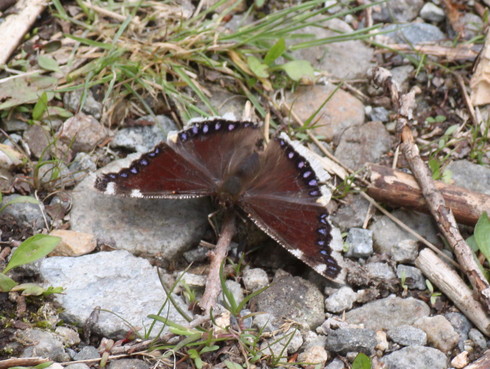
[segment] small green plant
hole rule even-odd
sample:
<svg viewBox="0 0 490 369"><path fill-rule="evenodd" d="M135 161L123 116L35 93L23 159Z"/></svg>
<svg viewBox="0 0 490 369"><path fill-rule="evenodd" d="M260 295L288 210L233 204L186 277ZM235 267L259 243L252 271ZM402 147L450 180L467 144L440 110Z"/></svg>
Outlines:
<svg viewBox="0 0 490 369"><path fill-rule="evenodd" d="M451 171L447 169L443 169L440 161L435 158L431 158L428 162L429 167L431 170L432 174L432 178L435 180L440 180L444 182L445 183L450 183L450 182L452 178L452 173Z"/></svg>
<svg viewBox="0 0 490 369"><path fill-rule="evenodd" d="M372 362L370 358L366 355L362 353L359 353L354 360L352 365L352 369L371 369L372 367Z"/></svg>
<svg viewBox="0 0 490 369"><path fill-rule="evenodd" d="M0 292L21 291L25 295L48 295L54 293L59 293L63 290L60 288L55 288L51 287L44 289L37 285L31 283L19 284L7 276L6 273L15 268L35 261L49 254L58 244L62 240L58 237L38 234L31 237L22 242L19 246L13 253L11 258L5 269L0 274Z"/></svg>
<svg viewBox="0 0 490 369"><path fill-rule="evenodd" d="M405 271L402 271L400 278L400 283L403 289L403 294L406 295L408 291L408 285L406 283L406 275Z"/></svg>
<svg viewBox="0 0 490 369"><path fill-rule="evenodd" d="M487 213L483 212L475 226L473 235L466 240L469 245L472 249L474 253L480 251L485 257L488 263L490 263L490 220Z"/></svg>
<svg viewBox="0 0 490 369"><path fill-rule="evenodd" d="M439 292L435 292L434 287L431 282L427 279L425 281L426 286L430 293L430 302L433 307L437 301L437 300L441 295L441 293Z"/></svg>
<svg viewBox="0 0 490 369"><path fill-rule="evenodd" d="M434 117L430 117L426 118L425 122L430 124L433 123L440 123L445 122L447 118L445 116L441 115L438 115Z"/></svg>

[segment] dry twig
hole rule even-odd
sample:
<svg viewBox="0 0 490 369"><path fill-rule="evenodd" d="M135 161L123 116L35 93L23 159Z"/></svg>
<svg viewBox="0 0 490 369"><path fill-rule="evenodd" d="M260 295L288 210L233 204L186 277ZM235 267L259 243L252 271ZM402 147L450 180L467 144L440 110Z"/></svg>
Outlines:
<svg viewBox="0 0 490 369"><path fill-rule="evenodd" d="M48 1L44 0L20 0L16 5L19 11L8 16L5 21L0 26L0 35L3 35L0 39L0 65L6 64L10 56L38 16L40 15L47 5Z"/></svg>
<svg viewBox="0 0 490 369"><path fill-rule="evenodd" d="M427 212L428 208L427 204L423 197L419 186L415 179L409 174L386 167L374 164L369 164L371 185L368 188L368 193L376 200L384 203L411 208L422 211ZM490 213L490 196L479 193L473 192L464 188L446 184L436 180L435 185L442 194L448 206L452 210L457 222L474 226L483 212Z"/></svg>
<svg viewBox="0 0 490 369"><path fill-rule="evenodd" d="M219 237L215 250L209 252L211 260L210 269L206 283L205 291L199 303L199 305L205 312L207 316L213 306L215 306L218 296L221 290L220 277L220 268L226 257L229 247L232 238L235 230L235 218L232 211L226 211L224 218L220 236Z"/></svg>
<svg viewBox="0 0 490 369"><path fill-rule="evenodd" d="M398 87L391 77L390 72L382 68L372 68L371 73L372 78L378 85L386 87L390 94L391 100L398 111L397 128L401 138L401 150L405 157L422 190L422 192L437 223L439 228L452 248L463 271L467 276L475 290L479 292L479 298L487 312L490 311L490 287L474 259L471 250L462 237L458 229L457 224L452 212L446 205L443 197L435 185L428 168L420 157L418 148L415 144L409 125L412 119L412 113L415 102L415 90L400 96Z"/></svg>

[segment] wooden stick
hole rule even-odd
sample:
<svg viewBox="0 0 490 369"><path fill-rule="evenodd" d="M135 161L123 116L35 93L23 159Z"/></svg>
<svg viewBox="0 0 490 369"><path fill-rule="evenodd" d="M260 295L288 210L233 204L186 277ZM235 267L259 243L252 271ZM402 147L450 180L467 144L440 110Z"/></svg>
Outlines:
<svg viewBox="0 0 490 369"><path fill-rule="evenodd" d="M16 4L16 8L19 9L16 13L9 15L6 19L0 26L0 53L0 65L6 64L10 56L23 38L25 34L30 28L36 19L42 12L49 2L45 0L21 0Z"/></svg>
<svg viewBox="0 0 490 369"><path fill-rule="evenodd" d="M392 169L387 167L374 164L369 164L371 185L368 188L368 194L378 201L396 206L401 206L415 209L421 211L428 212L429 209L418 184L414 177L406 173ZM490 215L490 196L473 192L461 187L449 185L439 181L435 181L436 188L440 191L447 205L453 213L458 223L461 223L474 226L481 215L485 211Z"/></svg>
<svg viewBox="0 0 490 369"><path fill-rule="evenodd" d="M415 261L415 265L423 272L425 276L445 294L461 311L465 316L475 324L485 335L490 336L490 319L483 308L481 303L474 298L473 292L465 283L454 270L444 262L434 253L427 248L420 251L419 255Z"/></svg>
<svg viewBox="0 0 490 369"><path fill-rule="evenodd" d="M415 105L415 90L403 95L399 94L398 86L394 82L389 71L379 67L371 69L371 76L378 85L386 87L390 94L391 99L399 114L397 121L397 130L400 134L401 140L401 150L421 188L422 192L437 223L439 228L452 248L463 271L467 276L475 290L479 292L479 297L486 311L490 313L490 286L474 259L471 250L462 237L458 229L457 224L452 212L446 205L443 197L434 184L429 169L420 157L418 148L415 144L409 125L412 118L412 112Z"/></svg>
<svg viewBox="0 0 490 369"><path fill-rule="evenodd" d="M32 357L28 358L12 358L0 361L0 369L6 369L19 366L29 366L29 367L38 365L39 364L48 362L52 360L50 360L46 358L36 357Z"/></svg>
<svg viewBox="0 0 490 369"><path fill-rule="evenodd" d="M220 274L220 268L226 257L231 240L235 231L235 219L233 211L226 211L223 222L221 234L220 235L215 250L210 252L211 261L210 270L207 279L204 293L199 303L199 305L205 312L207 316L210 311L216 304L218 296L221 291Z"/></svg>

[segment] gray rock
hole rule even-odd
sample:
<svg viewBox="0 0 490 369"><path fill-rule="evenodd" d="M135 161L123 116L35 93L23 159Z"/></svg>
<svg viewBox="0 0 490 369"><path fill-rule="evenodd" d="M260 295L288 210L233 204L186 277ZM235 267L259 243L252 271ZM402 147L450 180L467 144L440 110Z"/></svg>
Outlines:
<svg viewBox="0 0 490 369"><path fill-rule="evenodd" d="M3 210L2 215L8 215L14 218L16 223L21 227L26 228L32 228L35 232L46 227L43 215L44 210L44 206L42 203L36 204L21 202L17 203L13 203L9 205ZM3 197L2 206L4 206L9 203L13 201L17 201L20 195L14 194L13 195L5 196Z"/></svg>
<svg viewBox="0 0 490 369"><path fill-rule="evenodd" d="M70 346L78 345L80 342L80 337L78 333L78 332L70 328L62 326L58 326L57 328L56 326L55 332L61 339L64 345L69 347Z"/></svg>
<svg viewBox="0 0 490 369"><path fill-rule="evenodd" d="M394 223L386 216L380 216L370 227L373 232L374 248L376 252L391 255L393 246L404 240L408 239L415 240L415 237L403 230ZM409 227L436 245L440 245L441 243L438 237L438 229L431 216L412 211L402 210L397 210L391 213Z"/></svg>
<svg viewBox="0 0 490 369"><path fill-rule="evenodd" d="M325 307L328 312L334 313L338 313L347 310L351 309L357 297L357 293L353 291L350 287L344 286L335 292L325 300Z"/></svg>
<svg viewBox="0 0 490 369"><path fill-rule="evenodd" d="M5 131L9 133L14 132L20 131L24 131L31 127L28 123L22 120L13 117L9 119L0 119L0 127Z"/></svg>
<svg viewBox="0 0 490 369"><path fill-rule="evenodd" d="M325 369L344 369L346 368L344 362L338 358L336 358L326 366L325 365Z"/></svg>
<svg viewBox="0 0 490 369"><path fill-rule="evenodd" d="M417 241L408 239L407 240L403 240L394 245L391 251L393 260L400 263L413 262L417 258L418 254L418 245Z"/></svg>
<svg viewBox="0 0 490 369"><path fill-rule="evenodd" d="M304 332L303 333L303 338L304 342L302 347L306 349L307 348L311 347L320 346L324 347L326 342L326 336L322 335L320 335L312 331L308 330Z"/></svg>
<svg viewBox="0 0 490 369"><path fill-rule="evenodd" d="M355 126L347 129L342 135L338 146L335 151L335 157L348 167L355 170L361 169L364 164L368 162L377 162L381 156L391 148L392 142L392 138L382 123L378 122L369 122L360 126Z"/></svg>
<svg viewBox="0 0 490 369"><path fill-rule="evenodd" d="M453 349L458 344L459 336L450 323L445 317L441 315L430 317L422 317L416 320L412 325L423 330L424 330L427 335L427 339L429 344L442 351L447 352Z"/></svg>
<svg viewBox="0 0 490 369"><path fill-rule="evenodd" d="M472 326L471 322L466 318L463 314L455 312L449 312L444 315L451 324L460 338L458 344L458 348L462 351L464 350L465 342L468 338L468 334Z"/></svg>
<svg viewBox="0 0 490 369"><path fill-rule="evenodd" d="M217 108L219 116L229 115L235 117L241 117L245 109L246 102L248 101L244 95L236 94L224 88L216 81L218 83L205 83L203 84L206 90L210 92L211 96L209 98L211 105ZM198 105L203 111L207 111L209 109L204 104L198 103ZM218 78L222 78L222 74L217 74ZM212 74L212 72L206 75L208 76Z"/></svg>
<svg viewBox="0 0 490 369"><path fill-rule="evenodd" d="M287 332L279 334L261 343L260 347L260 351L267 355L271 355L273 358L277 359L281 357L285 357L289 354L297 352L303 343L303 340L300 332L295 328L290 328Z"/></svg>
<svg viewBox="0 0 490 369"><path fill-rule="evenodd" d="M70 360L69 355L65 352L63 343L60 337L56 333L36 328L30 328L25 330L16 330L14 334L15 340L24 344L28 345L21 353L20 357L40 357L47 358L54 361L66 361Z"/></svg>
<svg viewBox="0 0 490 369"><path fill-rule="evenodd" d="M51 139L49 130L44 127L40 125L35 124L32 125L25 131L23 135L25 143L27 144L32 155L37 158L41 158L44 160L48 160L50 151L46 149L50 144Z"/></svg>
<svg viewBox="0 0 490 369"><path fill-rule="evenodd" d="M183 256L188 263L191 264L204 261L207 259L207 255L209 251L209 249L205 247L199 246L197 246L197 247L183 253Z"/></svg>
<svg viewBox="0 0 490 369"><path fill-rule="evenodd" d="M232 294L236 304L238 304L243 300L244 296L244 294L240 284L238 282L231 280L226 280L225 283L226 287L231 294ZM221 293L218 298L218 302L222 304L225 302L229 305L230 303L225 297L223 293Z"/></svg>
<svg viewBox="0 0 490 369"><path fill-rule="evenodd" d="M83 325L96 306L116 314L101 311L98 320L94 326L94 331L108 337L120 337L127 333L128 327L122 319L124 319L134 327L140 327L143 323L147 329L152 321L146 317L150 314L157 314L162 305L166 300L166 295L162 288L156 270L147 260L133 256L128 251L101 252L74 258L70 257L53 257L43 259L40 264L40 274L47 286L59 286L65 289L64 293L55 295L55 299L63 309L62 317L68 321L78 325ZM186 324L186 320L181 316L173 306L167 303L161 314L171 321L180 324ZM183 311L187 311L185 304L177 295L174 299ZM158 334L158 327L151 334ZM123 290L124 296L120 297Z"/></svg>
<svg viewBox="0 0 490 369"><path fill-rule="evenodd" d="M69 146L72 151L76 153L79 152L88 152L96 148L96 146L106 138L108 134L107 129L91 115L86 115L83 113L79 113L66 120L58 131L57 135L62 142Z"/></svg>
<svg viewBox="0 0 490 369"><path fill-rule="evenodd" d="M441 32L439 28L431 24L423 23L409 23L405 24L392 24L385 27L380 30L383 33L382 37L386 37L392 40L392 42L412 45L416 45L422 43L435 42L444 40L446 37L443 32Z"/></svg>
<svg viewBox="0 0 490 369"><path fill-rule="evenodd" d="M108 366L107 365L108 369L148 369L153 366L143 360L137 359L128 359L130 358L126 359L111 360Z"/></svg>
<svg viewBox="0 0 490 369"><path fill-rule="evenodd" d="M400 345L405 346L411 346L418 345L422 346L426 345L427 341L427 337L426 333L422 330L418 328L408 325L400 325L402 326L395 327L387 331L388 337L394 342Z"/></svg>
<svg viewBox="0 0 490 369"><path fill-rule="evenodd" d="M267 332L271 332L275 331L279 327L277 327L272 323L277 320L272 314L268 313L263 313L261 312L253 317L253 321L252 326L253 326L262 331Z"/></svg>
<svg viewBox="0 0 490 369"><path fill-rule="evenodd" d="M406 265L401 264L397 266L397 276L400 280L405 279L405 284L411 289L426 290L425 279L422 273L418 268Z"/></svg>
<svg viewBox="0 0 490 369"><path fill-rule="evenodd" d="M366 258L373 254L373 241L372 236L373 232L370 230L359 228L351 228L348 233L346 241L348 245L348 250L345 255L348 257L361 258Z"/></svg>
<svg viewBox="0 0 490 369"><path fill-rule="evenodd" d="M305 121L311 116L312 112L319 110L317 117L317 127L313 129L314 133L323 136L327 142L333 141L337 142L344 131L350 127L362 125L365 120L364 109L362 102L353 96L340 89L336 90L336 86L330 85L323 85L301 86L296 89L294 93L286 95L287 100L290 105L294 106L295 112L299 118Z"/></svg>
<svg viewBox="0 0 490 369"><path fill-rule="evenodd" d="M350 311L346 313L346 321L351 324L362 324L367 328L374 330L378 330L382 329L387 330L402 325L411 324L421 317L427 317L430 313L430 308L425 302L412 298L403 299L398 297L390 296L389 297L371 302Z"/></svg>
<svg viewBox="0 0 490 369"><path fill-rule="evenodd" d="M454 180L454 184L468 189L488 195L490 195L490 168L480 165L472 163L466 160L461 160L450 163L446 168L452 172L452 179Z"/></svg>
<svg viewBox="0 0 490 369"><path fill-rule="evenodd" d="M457 24L464 30L462 35L465 40L469 40L477 36L482 34L483 25L483 21L478 15L468 12L464 12L464 14L457 20Z"/></svg>
<svg viewBox="0 0 490 369"><path fill-rule="evenodd" d="M372 355L377 344L376 334L372 329L353 328L340 328L340 329L328 331L326 346L327 350L344 355L350 352L362 352L367 355Z"/></svg>
<svg viewBox="0 0 490 369"><path fill-rule="evenodd" d="M140 153L144 153L151 150L156 145L161 142L166 140L168 133L173 130L177 130L175 123L166 116L159 115L154 117L150 116L145 116L138 119L137 121L142 120L154 122L154 125L147 125L130 127L124 128L118 131L111 142L110 146L114 148L121 148L127 150L135 151Z"/></svg>
<svg viewBox="0 0 490 369"><path fill-rule="evenodd" d="M366 114L371 121L377 121L385 123L389 121L389 115L390 113L386 108L382 107L378 107L366 106L365 109Z"/></svg>
<svg viewBox="0 0 490 369"><path fill-rule="evenodd" d="M298 361L305 363L311 363L313 368L316 364L319 367L323 367L328 359L328 353L323 346L317 345L319 346L311 346L307 348L302 352L298 356Z"/></svg>
<svg viewBox="0 0 490 369"><path fill-rule="evenodd" d="M373 20L380 22L397 22L395 23L403 22L407 22L411 21L416 18L420 10L424 3L423 0L391 0L384 3L379 4L373 8Z"/></svg>
<svg viewBox="0 0 490 369"><path fill-rule="evenodd" d="M102 108L102 104L94 99L92 92L88 89L82 110L83 112L96 118L97 119L101 119ZM79 89L74 91L68 92L63 95L63 101L65 108L73 112L77 112L80 110L80 106L83 90Z"/></svg>
<svg viewBox="0 0 490 369"><path fill-rule="evenodd" d="M88 153L81 152L76 154L76 155L69 167L70 176L74 184L79 182L83 180L88 174L88 173L95 172L97 168L97 166L93 159Z"/></svg>
<svg viewBox="0 0 490 369"><path fill-rule="evenodd" d="M369 210L369 202L360 195L353 194L349 194L344 198L344 202L336 212L332 216L332 222L337 225L340 229L344 231L354 227L361 228L366 217L366 215Z"/></svg>
<svg viewBox="0 0 490 369"><path fill-rule="evenodd" d="M395 272L394 272L392 267L386 263L382 262L370 262L365 265L366 270L368 271L369 275L375 278L378 278L382 280L388 280L396 278Z"/></svg>
<svg viewBox="0 0 490 369"><path fill-rule="evenodd" d="M385 356L380 359L380 361L386 364L386 369L447 369L447 357L440 351L434 348L419 346L408 346Z"/></svg>
<svg viewBox="0 0 490 369"><path fill-rule="evenodd" d="M242 278L245 288L250 291L255 291L260 289L268 285L269 281L267 273L263 269L257 268L244 269Z"/></svg>
<svg viewBox="0 0 490 369"><path fill-rule="evenodd" d="M430 2L426 2L420 11L420 14L421 18L427 21L438 23L445 19L445 15L444 10L436 5Z"/></svg>
<svg viewBox="0 0 490 369"><path fill-rule="evenodd" d="M401 90L402 91L404 92L408 90L410 86L409 84L409 80L411 76L415 69L412 65L402 65L391 69L391 72L393 80L397 83Z"/></svg>
<svg viewBox="0 0 490 369"><path fill-rule="evenodd" d="M486 350L488 348L488 344L486 339L484 335L478 330L474 328L471 328L468 334L468 338L472 340L476 346L482 350Z"/></svg>
<svg viewBox="0 0 490 369"><path fill-rule="evenodd" d="M89 369L91 368L87 365L82 363L74 363L76 364L71 364L66 366L65 369Z"/></svg>
<svg viewBox="0 0 490 369"><path fill-rule="evenodd" d="M38 177L41 184L46 188L55 188L56 186L63 187L70 186L74 184L73 178L72 174L68 168L64 163L60 162L47 162L39 168Z"/></svg>
<svg viewBox="0 0 490 369"><path fill-rule="evenodd" d="M351 40L349 41L337 42L296 50L291 54L297 59L308 60L315 68L326 72L330 75L341 80L359 78L365 78L367 70L372 67L373 49L360 40ZM321 39L331 37L338 37L338 31L348 34L353 31L349 25L340 19L330 19L326 21L318 17L311 20L316 20L321 26L311 26L303 27L298 31L303 35L310 34L315 36L315 39Z"/></svg>
<svg viewBox="0 0 490 369"><path fill-rule="evenodd" d="M78 361L85 360L96 359L100 358L100 354L96 348L92 346L84 346L79 352L74 355L73 360Z"/></svg>
<svg viewBox="0 0 490 369"><path fill-rule="evenodd" d="M208 226L207 215L211 212L208 199L184 199L180 200L158 199L145 199L125 198L104 195L94 189L95 175L91 175L74 188L72 195L71 225L72 230L94 234L101 241L135 253L156 254L166 260L170 260L185 251L191 246L199 242ZM138 156L134 155L123 160L112 163L106 168L106 172L115 171L130 164L131 160Z"/></svg>
<svg viewBox="0 0 490 369"><path fill-rule="evenodd" d="M274 318L273 324L276 326L281 326L284 319L290 319L313 328L321 324L324 319L324 303L322 293L310 282L299 277L283 276L276 278L270 287L253 299L254 311L266 312L272 314Z"/></svg>

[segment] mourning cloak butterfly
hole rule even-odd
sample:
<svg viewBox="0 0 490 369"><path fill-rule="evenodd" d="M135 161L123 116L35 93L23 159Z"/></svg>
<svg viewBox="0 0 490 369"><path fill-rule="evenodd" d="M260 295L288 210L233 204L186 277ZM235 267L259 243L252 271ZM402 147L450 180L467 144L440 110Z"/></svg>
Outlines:
<svg viewBox="0 0 490 369"><path fill-rule="evenodd" d="M329 199L328 192L322 182L327 175L318 163L306 159L308 155L307 149L287 137L284 133L266 144L258 125L250 122L239 122L220 119L194 122L189 128L169 135L166 143L162 142L152 150L131 163L129 167L118 172L103 175L96 180L95 187L106 194L128 196L136 198L187 198L213 196L221 206L240 208L264 231L296 257L307 264L324 277L334 280L338 277L341 269L330 248L332 228L327 218L328 214L325 206Z"/></svg>

